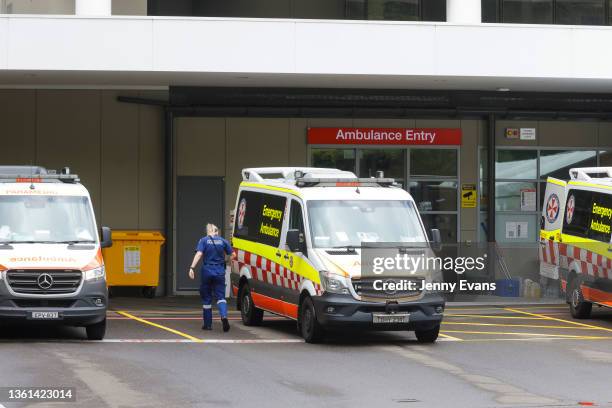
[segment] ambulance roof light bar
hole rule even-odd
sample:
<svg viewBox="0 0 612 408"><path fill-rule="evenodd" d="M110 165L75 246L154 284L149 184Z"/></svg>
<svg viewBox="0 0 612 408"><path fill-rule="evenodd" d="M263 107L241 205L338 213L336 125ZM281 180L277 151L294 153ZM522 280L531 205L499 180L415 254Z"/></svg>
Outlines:
<svg viewBox="0 0 612 408"><path fill-rule="evenodd" d="M54 170L47 170L46 168L38 166L0 166L0 183L41 183L48 182L78 183L80 180L77 174L70 174L70 171L68 167L61 169L59 173Z"/></svg>
<svg viewBox="0 0 612 408"><path fill-rule="evenodd" d="M607 178L612 178L612 167L586 167L584 168L570 168L569 172L571 180L575 180L590 181L594 179L603 178L595 176L603 174L607 175Z"/></svg>
<svg viewBox="0 0 612 408"><path fill-rule="evenodd" d="M352 172L329 168L295 167L268 167L264 168L247 168L242 170L243 181L252 181L257 182L274 181L284 183L293 183L296 179L306 177L306 176L324 178L334 177L339 178L356 178L356 175Z"/></svg>

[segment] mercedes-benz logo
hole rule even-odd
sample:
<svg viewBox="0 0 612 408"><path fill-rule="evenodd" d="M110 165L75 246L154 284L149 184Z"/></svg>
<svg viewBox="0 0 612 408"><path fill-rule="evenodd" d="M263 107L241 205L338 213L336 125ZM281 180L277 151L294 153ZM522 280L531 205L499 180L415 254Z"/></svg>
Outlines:
<svg viewBox="0 0 612 408"><path fill-rule="evenodd" d="M394 295L397 293L397 289L385 289L384 292L388 295ZM389 279L385 280L385 282L387 285L390 283L394 285L394 286L398 284L398 282L394 279Z"/></svg>
<svg viewBox="0 0 612 408"><path fill-rule="evenodd" d="M52 276L46 273L39 275L37 282L39 287L44 290L47 290L51 288L54 282Z"/></svg>

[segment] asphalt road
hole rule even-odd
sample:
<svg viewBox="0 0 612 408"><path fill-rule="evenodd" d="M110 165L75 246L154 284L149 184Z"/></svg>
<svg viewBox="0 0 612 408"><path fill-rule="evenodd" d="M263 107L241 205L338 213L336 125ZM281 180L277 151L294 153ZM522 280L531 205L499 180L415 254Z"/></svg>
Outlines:
<svg viewBox="0 0 612 408"><path fill-rule="evenodd" d="M337 333L321 345L309 345L300 341L293 322L269 315L263 327L249 328L242 325L237 314L232 314L232 331L223 334L217 321L213 332L201 332L200 327L200 308L188 301L114 299L107 337L103 342L88 342L80 328L3 327L0 334L0 387L75 387L77 401L70 403L0 403L7 407L235 407L535 407L612 406L612 311L596 311L593 319L578 322L570 317L565 305L489 307L448 307L441 339L435 345L418 345L412 333Z"/></svg>

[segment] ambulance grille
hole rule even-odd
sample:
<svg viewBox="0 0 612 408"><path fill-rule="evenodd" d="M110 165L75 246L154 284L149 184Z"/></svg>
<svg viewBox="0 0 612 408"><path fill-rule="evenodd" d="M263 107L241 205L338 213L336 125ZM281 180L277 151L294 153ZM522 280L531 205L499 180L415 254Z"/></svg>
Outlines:
<svg viewBox="0 0 612 408"><path fill-rule="evenodd" d="M374 282L382 278L365 278L363 279L353 279L352 284L356 294L363 298L386 300L394 300L406 298L412 298L420 295L422 291L420 289L416 290L400 290L393 292L386 292L382 290L378 290L374 288ZM414 282L414 287L419 288L421 287L422 278L416 278L412 277L408 278L401 278L396 277L382 280L392 280L396 281L403 280L409 280Z"/></svg>
<svg viewBox="0 0 612 408"><path fill-rule="evenodd" d="M24 294L37 294L44 295L67 294L74 293L80 286L83 275L82 271L74 270L9 270L6 274L8 284L15 293ZM41 275L47 275L45 279L41 279Z"/></svg>

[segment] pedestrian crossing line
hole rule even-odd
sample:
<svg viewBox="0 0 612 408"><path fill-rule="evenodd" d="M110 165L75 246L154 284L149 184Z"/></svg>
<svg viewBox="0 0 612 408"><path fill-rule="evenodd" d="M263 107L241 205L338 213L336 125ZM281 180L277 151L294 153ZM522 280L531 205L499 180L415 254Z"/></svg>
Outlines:
<svg viewBox="0 0 612 408"><path fill-rule="evenodd" d="M144 319L135 316L126 312L120 311L116 312L121 315L132 319L139 322L161 329L180 336L195 342L203 342L203 340L197 338L186 333L164 326Z"/></svg>

